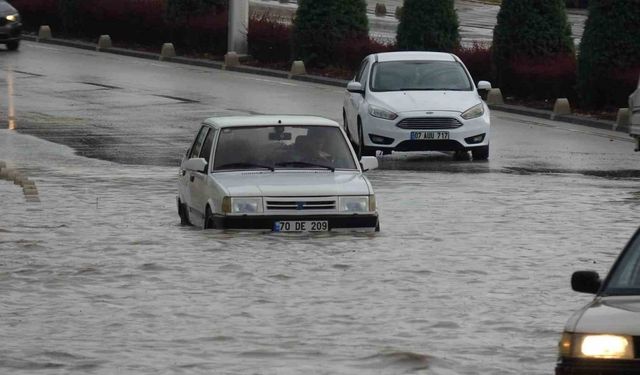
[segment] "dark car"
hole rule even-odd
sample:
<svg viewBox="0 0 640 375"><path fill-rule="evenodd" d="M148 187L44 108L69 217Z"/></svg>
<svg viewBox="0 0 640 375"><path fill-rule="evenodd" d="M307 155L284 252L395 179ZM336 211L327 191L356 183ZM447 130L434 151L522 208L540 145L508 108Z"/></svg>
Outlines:
<svg viewBox="0 0 640 375"><path fill-rule="evenodd" d="M5 44L8 50L17 50L19 47L22 29L22 25L19 13L16 9L4 0L0 0L0 43Z"/></svg>
<svg viewBox="0 0 640 375"><path fill-rule="evenodd" d="M598 273L591 271L580 271L573 274L571 282L575 291L595 294L594 300L572 316L567 323L559 345L559 358L556 369L556 375L574 374L579 375L636 375L640 374L640 228L625 248L604 280L600 280Z"/></svg>

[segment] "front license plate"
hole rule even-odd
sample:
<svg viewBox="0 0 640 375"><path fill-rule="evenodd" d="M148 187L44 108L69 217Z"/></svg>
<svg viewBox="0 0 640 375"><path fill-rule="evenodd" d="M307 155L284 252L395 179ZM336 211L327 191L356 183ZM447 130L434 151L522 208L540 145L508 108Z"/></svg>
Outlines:
<svg viewBox="0 0 640 375"><path fill-rule="evenodd" d="M323 232L329 230L328 221L279 221L274 223L274 232Z"/></svg>
<svg viewBox="0 0 640 375"><path fill-rule="evenodd" d="M449 140L449 132L441 131L415 131L411 133L411 140Z"/></svg>

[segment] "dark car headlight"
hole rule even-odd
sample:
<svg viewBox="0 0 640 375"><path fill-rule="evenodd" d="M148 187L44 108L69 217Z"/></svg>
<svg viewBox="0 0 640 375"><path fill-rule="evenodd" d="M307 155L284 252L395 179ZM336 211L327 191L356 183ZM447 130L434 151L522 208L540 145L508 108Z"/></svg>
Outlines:
<svg viewBox="0 0 640 375"><path fill-rule="evenodd" d="M570 333L564 332L559 344L559 353L561 357L570 358L603 359L634 359L634 353L633 340L631 336L606 334L584 334Z"/></svg>

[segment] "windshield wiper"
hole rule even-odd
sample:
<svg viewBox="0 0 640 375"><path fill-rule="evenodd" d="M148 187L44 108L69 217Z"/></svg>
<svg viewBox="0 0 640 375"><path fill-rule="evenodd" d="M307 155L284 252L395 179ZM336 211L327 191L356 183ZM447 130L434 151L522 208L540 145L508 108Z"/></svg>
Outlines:
<svg viewBox="0 0 640 375"><path fill-rule="evenodd" d="M335 168L332 166L314 163L299 161L289 161L287 162L283 162L277 163L274 165L279 166L291 166L312 167L317 167L332 170L330 171L335 172Z"/></svg>
<svg viewBox="0 0 640 375"><path fill-rule="evenodd" d="M240 169L253 168L257 168L270 169L268 170L273 171L276 169L272 166L262 165L261 164L245 162L238 162L236 163L230 163L219 166L216 166L215 170L230 169Z"/></svg>

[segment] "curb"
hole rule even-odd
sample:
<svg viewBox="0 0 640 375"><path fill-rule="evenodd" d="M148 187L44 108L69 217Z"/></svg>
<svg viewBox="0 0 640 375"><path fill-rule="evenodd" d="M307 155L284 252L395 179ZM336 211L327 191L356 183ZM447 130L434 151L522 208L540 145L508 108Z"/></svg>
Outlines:
<svg viewBox="0 0 640 375"><path fill-rule="evenodd" d="M183 57L169 57L162 61L229 71L288 79L337 87L345 88L349 81L340 79L313 75L296 75L289 78L289 73L285 71L242 65L225 67L224 62ZM629 127L617 127L614 121L599 120L575 115L566 115L554 116L552 111L513 105L504 104L489 106L491 110L524 115L549 120L564 122L607 130L628 133ZM102 52L151 60L160 61L160 54L119 48L110 48L99 51ZM40 41L38 43L58 45L87 50L96 51L96 44L55 38ZM37 38L33 35L23 34L22 39L37 43Z"/></svg>
<svg viewBox="0 0 640 375"><path fill-rule="evenodd" d="M569 123L591 127L606 130L611 130L619 132L629 133L628 127L616 127L616 123L612 121L594 119L575 115L554 115L552 110L543 110L514 105L503 104L501 105L489 105L491 110L524 115L543 119Z"/></svg>

